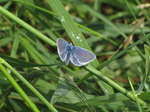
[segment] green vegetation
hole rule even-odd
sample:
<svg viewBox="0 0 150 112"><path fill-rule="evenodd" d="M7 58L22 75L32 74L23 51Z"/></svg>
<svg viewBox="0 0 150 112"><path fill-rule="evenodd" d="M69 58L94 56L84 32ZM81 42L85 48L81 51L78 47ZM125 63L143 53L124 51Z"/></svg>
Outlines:
<svg viewBox="0 0 150 112"><path fill-rule="evenodd" d="M150 22L149 4L138 0L114 0L46 0L42 1L38 0L0 0L0 112L72 112L150 112L150 51L150 30L149 26ZM58 55L57 52L56 42L57 38L62 38L68 42L91 51L98 57L95 60L87 65L82 67L78 67L70 63L69 66L64 65Z"/></svg>

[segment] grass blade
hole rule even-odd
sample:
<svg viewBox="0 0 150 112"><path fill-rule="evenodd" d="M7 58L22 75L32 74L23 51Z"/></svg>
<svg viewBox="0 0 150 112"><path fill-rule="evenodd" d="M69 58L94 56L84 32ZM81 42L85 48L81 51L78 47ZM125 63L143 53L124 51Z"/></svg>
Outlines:
<svg viewBox="0 0 150 112"><path fill-rule="evenodd" d="M36 106L29 98L26 94L22 89L13 78L6 70L2 64L2 63L5 64L6 63L1 57L0 60L0 68L3 73L7 78L13 86L19 93L22 97L28 104L34 112L40 112Z"/></svg>
<svg viewBox="0 0 150 112"><path fill-rule="evenodd" d="M20 25L28 30L41 39L47 43L48 43L53 46L54 46L57 44L43 34L28 24L16 16L11 13L1 6L0 7L0 13L1 13L14 21Z"/></svg>
<svg viewBox="0 0 150 112"><path fill-rule="evenodd" d="M5 61L1 58L1 63L3 63L6 67L7 65L8 69L12 71L24 84L37 96L38 96L38 98L42 100L49 109L53 112L57 112L57 111L53 106L53 105L48 102L35 88L24 78L14 69ZM37 110L37 112L38 112L38 111Z"/></svg>
<svg viewBox="0 0 150 112"><path fill-rule="evenodd" d="M75 45L78 46L82 47L91 51L92 51L86 40L79 29L76 24L73 20L72 18L65 9L62 4L59 0L46 0L47 2L55 12L59 20L62 24L67 33ZM98 61L96 60L91 63L92 66L96 66L98 65Z"/></svg>

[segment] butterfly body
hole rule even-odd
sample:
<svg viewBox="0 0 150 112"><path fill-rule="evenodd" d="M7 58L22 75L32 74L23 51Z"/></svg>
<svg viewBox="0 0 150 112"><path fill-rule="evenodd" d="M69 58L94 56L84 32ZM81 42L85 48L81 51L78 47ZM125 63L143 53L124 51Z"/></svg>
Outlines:
<svg viewBox="0 0 150 112"><path fill-rule="evenodd" d="M70 43L67 47L66 52L67 50L67 55L66 53L67 56L65 62L66 65L68 65L70 61L70 59L73 54L73 51L72 53L74 46L71 44Z"/></svg>
<svg viewBox="0 0 150 112"><path fill-rule="evenodd" d="M95 54L94 54L87 50L76 46L73 46L71 42L71 44L68 44L65 40L61 39L57 39L57 48L59 56L60 57L62 61L64 61L66 65L68 65L70 61L75 65L78 66L83 66L94 60L96 58Z"/></svg>

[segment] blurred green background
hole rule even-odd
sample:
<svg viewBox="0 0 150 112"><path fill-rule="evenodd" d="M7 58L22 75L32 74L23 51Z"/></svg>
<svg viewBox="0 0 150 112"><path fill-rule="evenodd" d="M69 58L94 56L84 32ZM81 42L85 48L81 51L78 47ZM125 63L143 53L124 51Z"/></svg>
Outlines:
<svg viewBox="0 0 150 112"><path fill-rule="evenodd" d="M149 0L67 0L0 0L0 81L0 112L83 112L150 112L150 75L149 77L150 69L150 47L149 34L150 30L149 26L150 22L150 5ZM57 52L56 42L57 38L62 38L73 45L81 47L93 52L97 57L94 61L83 67L78 67L70 63L68 66L64 65L58 55Z"/></svg>

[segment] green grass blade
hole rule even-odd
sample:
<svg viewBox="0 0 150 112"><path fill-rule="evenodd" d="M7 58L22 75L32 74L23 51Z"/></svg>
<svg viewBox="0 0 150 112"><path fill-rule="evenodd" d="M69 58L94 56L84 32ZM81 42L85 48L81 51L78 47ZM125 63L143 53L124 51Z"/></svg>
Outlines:
<svg viewBox="0 0 150 112"><path fill-rule="evenodd" d="M102 68L108 65L119 57L125 53L130 49L139 44L146 39L150 38L150 34L149 34L145 36L133 44L131 45L127 48L121 51L110 59L106 61L97 67L97 69L101 70ZM88 74L81 79L83 81L87 79L92 75L90 74Z"/></svg>
<svg viewBox="0 0 150 112"><path fill-rule="evenodd" d="M115 45L118 45L116 42L108 38L93 30L89 28L78 23L76 23L77 25L78 26L83 29L91 33L92 34L93 34L99 39L103 38L104 39L109 41ZM22 1L18 0L14 0L16 1L23 4L24 5L30 6L35 8L39 10L47 13L55 17L56 16L55 13L52 12L41 7L39 7L35 5ZM57 18L56 17L56 19L57 19ZM53 36L52 35L52 37L53 37Z"/></svg>
<svg viewBox="0 0 150 112"><path fill-rule="evenodd" d="M83 5L82 3L82 7L84 8L88 11L93 15L100 19L105 23L109 25L111 27L113 28L111 29L117 30L115 31L121 34L119 35L121 35L125 38L127 38L127 36L116 26L103 15L97 12L91 8L87 5Z"/></svg>
<svg viewBox="0 0 150 112"><path fill-rule="evenodd" d="M49 66L63 65L65 64L63 63L57 63L51 64L47 65L49 64L46 65L34 63L23 61L25 60L16 59L6 55L0 53L0 57L4 59L6 59L4 60L10 64L10 65L18 68L22 68L35 67Z"/></svg>
<svg viewBox="0 0 150 112"><path fill-rule="evenodd" d="M145 66L145 70L146 72L145 71L146 76L147 78L147 76L150 72L150 47L146 45L144 45L145 51L145 57L146 61Z"/></svg>
<svg viewBox="0 0 150 112"><path fill-rule="evenodd" d="M22 97L28 104L34 112L40 112L36 106L29 98L26 94L22 89L13 78L6 70L2 64L2 63L5 64L6 63L1 57L0 60L0 68L3 73L7 78L13 86L19 93Z"/></svg>
<svg viewBox="0 0 150 112"><path fill-rule="evenodd" d="M144 36L139 40L132 44L128 47L125 49L121 51L110 59L106 61L97 67L97 69L101 69L109 64L119 57L125 53L130 49L141 43L141 42L146 40L146 39L150 38L150 34L149 34L145 36Z"/></svg>
<svg viewBox="0 0 150 112"><path fill-rule="evenodd" d="M12 50L10 55L11 57L15 57L17 52L18 47L20 42L19 40L20 40L19 36L15 36L15 38L13 42Z"/></svg>
<svg viewBox="0 0 150 112"><path fill-rule="evenodd" d="M7 65L8 69L12 71L24 84L36 95L39 99L43 101L43 104L44 102L46 106L53 112L57 112L57 111L53 106L53 105L46 100L33 86L23 77L14 69L5 61L2 59L4 61L0 62L3 63L6 67Z"/></svg>
<svg viewBox="0 0 150 112"><path fill-rule="evenodd" d="M131 81L129 77L128 76L129 83L134 97L137 105L138 107L139 112L143 112L141 108L140 103L136 94L135 95L135 91Z"/></svg>
<svg viewBox="0 0 150 112"><path fill-rule="evenodd" d="M9 43L11 40L12 42L12 38L8 37L6 38L4 38L0 39L0 47L5 45Z"/></svg>
<svg viewBox="0 0 150 112"><path fill-rule="evenodd" d="M86 49L91 50L90 47L84 37L74 21L73 20L71 16L69 14L65 9L61 2L59 1L61 0L47 0L47 2L55 12L59 20L62 24L67 33L68 34L75 45L82 47ZM97 60L94 61L90 63L90 64L95 67L100 64L98 62ZM106 92L107 91L110 91L108 90L109 86L106 91L106 88L107 87L103 87L101 88L105 88ZM104 84L100 85L103 86L103 85ZM104 85L107 86L107 84ZM102 81L101 83L103 83Z"/></svg>
<svg viewBox="0 0 150 112"><path fill-rule="evenodd" d="M91 66L89 65L90 66L86 66L86 69L90 71L92 73L97 77L98 77L98 78L103 80L111 86L118 90L119 91L124 94L128 97L134 101L135 101L135 99L133 95L124 88L120 86L116 83L100 72ZM146 106L146 104L143 100L139 99L138 99L141 105Z"/></svg>
<svg viewBox="0 0 150 112"><path fill-rule="evenodd" d="M141 84L138 89L137 92L137 94L140 94L142 91L146 82L147 77L150 72L150 65L149 67L150 61L150 47L146 45L144 45L145 51L145 61L146 59L145 64L145 73L142 80Z"/></svg>
<svg viewBox="0 0 150 112"><path fill-rule="evenodd" d="M28 24L19 18L8 11L1 6L0 7L0 13L1 13L14 21L20 25L28 30L41 39L47 43L48 43L53 46L54 46L57 44L43 34Z"/></svg>
<svg viewBox="0 0 150 112"><path fill-rule="evenodd" d="M78 46L82 47L91 51L91 49L86 40L77 26L70 15L69 14L65 9L61 2L58 0L46 0L47 2L55 12L59 20L62 24L67 33L75 45ZM92 66L96 66L98 65L98 61L96 60L91 63Z"/></svg>

